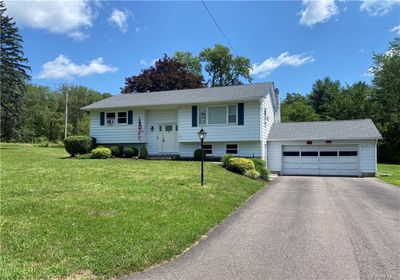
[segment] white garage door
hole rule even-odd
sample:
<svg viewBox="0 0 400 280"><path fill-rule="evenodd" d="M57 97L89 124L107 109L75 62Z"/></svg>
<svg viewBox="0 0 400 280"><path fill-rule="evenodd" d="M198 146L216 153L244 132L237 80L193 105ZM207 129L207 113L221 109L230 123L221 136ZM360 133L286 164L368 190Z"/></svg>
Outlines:
<svg viewBox="0 0 400 280"><path fill-rule="evenodd" d="M306 146L282 146L282 171L283 175L331 175L354 176L359 176L360 173L359 168L358 145L337 145L315 146L310 145Z"/></svg>

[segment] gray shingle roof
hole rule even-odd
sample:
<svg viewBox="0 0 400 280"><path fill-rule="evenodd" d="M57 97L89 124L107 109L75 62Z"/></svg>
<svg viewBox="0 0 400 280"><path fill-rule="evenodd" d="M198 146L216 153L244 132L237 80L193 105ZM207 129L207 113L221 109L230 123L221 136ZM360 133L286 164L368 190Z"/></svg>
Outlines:
<svg viewBox="0 0 400 280"><path fill-rule="evenodd" d="M258 84L253 84L234 86L207 88L180 90L176 90L156 92L151 92L119 95L108 98L81 108L83 110L91 110L113 108L119 108L160 105L193 104L215 102L236 101L254 99L258 99L259 97L266 96L269 92L273 93L275 89L273 83L256 83Z"/></svg>
<svg viewBox="0 0 400 280"><path fill-rule="evenodd" d="M364 139L381 139L381 136L371 119L363 119L361 120L326 121L316 122L304 122L282 123L274 123L269 134L268 139L269 141L280 140L341 140Z"/></svg>

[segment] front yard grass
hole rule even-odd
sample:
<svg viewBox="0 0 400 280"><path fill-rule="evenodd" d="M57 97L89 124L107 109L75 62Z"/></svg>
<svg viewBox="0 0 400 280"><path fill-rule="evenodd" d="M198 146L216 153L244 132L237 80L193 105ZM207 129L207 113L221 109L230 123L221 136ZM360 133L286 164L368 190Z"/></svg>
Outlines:
<svg viewBox="0 0 400 280"><path fill-rule="evenodd" d="M1 239L0 274L2 279L55 279L96 278L108 278L136 272L181 253L262 187L264 183L231 173L216 164L206 162L205 169L206 186L201 187L199 183L199 162L154 161L114 159L106 160L80 160L62 159L68 155L62 148L43 148L13 144L1 144Z"/></svg>
<svg viewBox="0 0 400 280"><path fill-rule="evenodd" d="M393 185L398 186L400 187L400 165L398 164L378 164L378 173L377 177L383 181L384 181ZM382 176L379 174L387 174L390 176Z"/></svg>

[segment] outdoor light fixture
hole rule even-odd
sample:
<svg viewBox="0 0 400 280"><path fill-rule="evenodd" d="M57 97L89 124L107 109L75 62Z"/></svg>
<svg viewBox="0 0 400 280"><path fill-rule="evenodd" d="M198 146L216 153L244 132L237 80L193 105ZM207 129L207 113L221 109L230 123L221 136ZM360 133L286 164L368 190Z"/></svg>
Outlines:
<svg viewBox="0 0 400 280"><path fill-rule="evenodd" d="M200 128L202 129L198 132L198 136L201 142L201 184L203 187L204 183L204 152L203 143L207 133L205 132L203 128Z"/></svg>

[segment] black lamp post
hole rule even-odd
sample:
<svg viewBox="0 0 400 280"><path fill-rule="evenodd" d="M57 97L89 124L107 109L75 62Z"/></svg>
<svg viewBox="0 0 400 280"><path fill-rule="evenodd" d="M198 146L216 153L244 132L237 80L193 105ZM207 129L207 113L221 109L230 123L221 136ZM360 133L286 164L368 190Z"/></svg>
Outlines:
<svg viewBox="0 0 400 280"><path fill-rule="evenodd" d="M201 129L198 133L199 138L201 142L201 184L203 187L204 183L204 152L203 143L207 133L205 132L203 128L201 128Z"/></svg>

